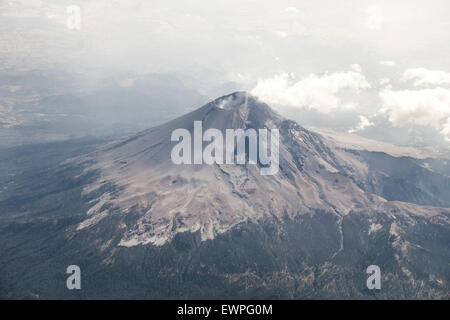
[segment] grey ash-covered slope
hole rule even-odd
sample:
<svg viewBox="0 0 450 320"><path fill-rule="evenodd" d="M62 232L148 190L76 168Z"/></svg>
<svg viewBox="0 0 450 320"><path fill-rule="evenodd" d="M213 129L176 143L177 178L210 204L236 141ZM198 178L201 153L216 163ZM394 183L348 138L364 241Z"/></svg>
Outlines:
<svg viewBox="0 0 450 320"><path fill-rule="evenodd" d="M20 286L3 278L6 295L27 297L138 298L449 298L449 209L437 207L444 203L445 191L424 200L415 196L419 189L433 190L434 172L422 172L424 179L404 177L406 190L417 190L414 194L406 192L396 196L391 180L386 179L387 172L373 156L337 147L322 137L277 114L256 98L244 92L237 92L216 100L175 120L124 139L107 144L91 153L73 158L42 175L43 180L55 185L71 182L62 192L43 193L41 184L32 189L46 199L55 199L47 209L34 212L33 201L27 204L27 213L13 208L10 199L0 200L0 206L9 210L1 235L6 244L0 269L11 274L27 274ZM174 165L169 156L174 143L170 141L172 131L181 127L193 131L194 120L201 120L204 129L270 128L280 130L280 169L276 175L262 176L257 165ZM85 287L81 293L70 293L55 284L64 276L64 264L77 264L77 260L84 267ZM34 239L44 247L35 246L41 254L32 254L35 263L45 276L45 281L34 271L23 266L14 272L5 261L27 261L26 255L11 250L15 246L28 253L33 251L24 239ZM366 267L373 264L379 265L383 273L383 290L375 292L366 288ZM448 183L448 177L440 175L440 187ZM390 157L392 162L407 160ZM60 270L52 275L52 268Z"/></svg>

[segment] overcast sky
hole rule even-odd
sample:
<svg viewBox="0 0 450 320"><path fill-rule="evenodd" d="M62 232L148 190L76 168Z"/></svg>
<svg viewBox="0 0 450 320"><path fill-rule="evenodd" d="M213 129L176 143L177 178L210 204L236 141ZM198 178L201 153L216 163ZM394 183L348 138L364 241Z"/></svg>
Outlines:
<svg viewBox="0 0 450 320"><path fill-rule="evenodd" d="M273 105L306 110L323 119L336 118L340 129L350 132L362 132L376 129L383 121L393 129L402 128L409 132L416 129L444 141L450 139L450 2L446 0L412 1L288 1L236 0L216 1L194 0L173 1L133 0L18 0L14 1L0 0L0 56L2 69L35 69L58 68L72 72L90 73L99 72L110 73L119 72L141 73L164 72L202 74L203 70L219 73L224 81L234 81ZM72 7L80 8L80 25L74 24L76 13Z"/></svg>

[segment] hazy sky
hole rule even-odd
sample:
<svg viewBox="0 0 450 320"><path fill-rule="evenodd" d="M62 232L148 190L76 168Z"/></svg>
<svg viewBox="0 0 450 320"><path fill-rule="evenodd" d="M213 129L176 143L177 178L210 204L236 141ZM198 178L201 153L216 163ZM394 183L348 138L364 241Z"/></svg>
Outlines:
<svg viewBox="0 0 450 320"><path fill-rule="evenodd" d="M35 69L58 68L68 71L86 73L105 73L124 72L135 73L170 72L196 75L213 71L221 75L223 81L234 81L272 104L308 110L324 117L340 113L342 128L350 132L360 132L373 128L384 121L393 128L422 129L435 135L437 139L450 139L450 4L449 0L411 1L286 1L236 0L216 1L194 0L173 1L105 0L18 0L14 1L0 0L0 59L2 69ZM80 29L75 22L73 6L80 8Z"/></svg>
<svg viewBox="0 0 450 320"><path fill-rule="evenodd" d="M1 0L1 21L2 55L33 64L53 61L111 68L156 71L176 70L197 65L254 76L274 71L301 72L321 72L342 68L354 63L366 64L384 60L395 61L405 67L423 67L448 70L450 62L449 58L450 3L446 1L363 1L261 1L231 0L223 1L185 0L181 1L127 0L45 0L23 0L9 1ZM67 9L71 5L80 6L81 29L70 30L67 25L69 16Z"/></svg>

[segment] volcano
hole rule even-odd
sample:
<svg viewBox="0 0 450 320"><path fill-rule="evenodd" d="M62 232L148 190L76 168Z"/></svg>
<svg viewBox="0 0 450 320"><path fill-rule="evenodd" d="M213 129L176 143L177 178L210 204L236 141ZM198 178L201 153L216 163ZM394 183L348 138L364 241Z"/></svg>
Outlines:
<svg viewBox="0 0 450 320"><path fill-rule="evenodd" d="M449 229L450 210L445 207L445 190L440 196L425 198L428 193L427 181L437 181L434 173L426 171L421 182L411 187L407 176L401 188L393 188L384 168L373 166L374 153L346 149L278 114L257 98L245 92L236 92L215 100L198 109L167 123L98 147L95 151L65 160L47 174L48 183L61 185L65 180L64 197L53 198L55 202L45 210L27 215L17 212L8 215L3 237L25 226L41 227L45 232L26 234L27 239L39 239L51 235L35 262L52 282L51 268L81 261L89 280L80 297L113 298L383 298L448 298L450 275L448 271L450 234ZM272 175L261 175L261 162L237 164L175 164L171 159L171 153L177 142L170 138L176 129L185 129L194 136L194 124L200 121L204 130L217 129L225 135L229 129L279 130L278 171ZM19 289L10 283L5 284L9 296L70 297L76 294L28 277L28 289L21 285ZM372 291L366 287L366 268L371 265L379 266L382 273L382 290ZM424 168L412 160L384 155L396 163L407 163L417 170ZM27 261L25 255L2 252L19 261ZM439 176L441 185L450 185L448 177ZM61 215L61 210L68 207L73 211ZM9 246L17 245L15 241L7 240ZM32 270L24 269L25 274L33 274ZM248 146L244 156L249 158ZM0 205L6 208L6 199Z"/></svg>

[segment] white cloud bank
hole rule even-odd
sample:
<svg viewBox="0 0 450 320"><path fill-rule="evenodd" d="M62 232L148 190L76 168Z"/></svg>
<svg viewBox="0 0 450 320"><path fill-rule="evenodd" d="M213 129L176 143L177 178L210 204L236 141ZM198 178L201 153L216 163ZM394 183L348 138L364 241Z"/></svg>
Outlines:
<svg viewBox="0 0 450 320"><path fill-rule="evenodd" d="M403 73L402 80L405 81L413 81L413 85L416 86L439 85L450 85L450 73L444 71L438 70L431 70L424 68L414 68L412 69L408 69Z"/></svg>
<svg viewBox="0 0 450 320"><path fill-rule="evenodd" d="M351 66L349 70L321 75L311 74L297 81L293 74L283 73L270 78L260 79L252 92L262 100L274 106L287 106L315 110L330 118L336 110L343 110L357 112L355 104L347 101L343 102L344 96L341 91L348 90L360 90L372 87L363 73L360 66L356 64ZM391 80L387 77L378 79L379 90L378 95L381 103L374 115L385 116L392 126L409 129L415 126L427 127L433 129L445 139L450 142L450 89L441 86L437 87L413 88L408 90L392 90ZM420 68L407 69L400 80L411 81L414 86L425 86L450 84L450 74L443 71ZM367 114L358 115L359 121L350 127L349 133L359 132L375 125Z"/></svg>
<svg viewBox="0 0 450 320"><path fill-rule="evenodd" d="M345 107L337 94L341 89L351 89L358 90L371 87L369 83L361 72L359 65L352 65L351 70L346 72L336 72L319 76L315 74L311 74L304 78L296 82L292 74L283 73L267 79L260 79L255 88L250 92L269 104L281 105L311 109L314 109L322 113L328 113L339 107Z"/></svg>
<svg viewBox="0 0 450 320"><path fill-rule="evenodd" d="M379 94L382 104L382 112L387 114L390 122L396 126L403 127L411 125L426 126L431 127L439 131L448 141L450 137L450 90L443 88L435 88L431 89L394 91L390 89L383 89Z"/></svg>
<svg viewBox="0 0 450 320"><path fill-rule="evenodd" d="M348 131L349 133L353 133L359 131L361 131L365 129L374 125L374 123L370 121L367 117L360 115L359 118L359 122L357 126L356 127L349 130Z"/></svg>

